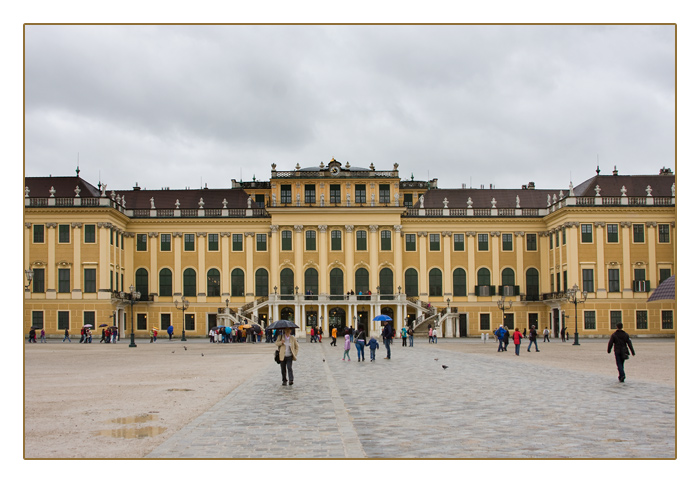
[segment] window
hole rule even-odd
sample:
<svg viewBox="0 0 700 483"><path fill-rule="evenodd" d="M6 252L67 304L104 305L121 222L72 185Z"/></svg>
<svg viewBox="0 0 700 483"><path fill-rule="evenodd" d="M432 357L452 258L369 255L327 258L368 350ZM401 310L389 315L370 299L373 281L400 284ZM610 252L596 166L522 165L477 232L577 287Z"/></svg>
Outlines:
<svg viewBox="0 0 700 483"><path fill-rule="evenodd" d="M633 292L644 292L649 291L649 286L646 280L646 269L642 268L643 269L636 269L635 267L634 271Z"/></svg>
<svg viewBox="0 0 700 483"><path fill-rule="evenodd" d="M418 274L416 270L410 267L405 273L405 292L407 296L411 296L416 297L419 295L418 286Z"/></svg>
<svg viewBox="0 0 700 483"><path fill-rule="evenodd" d="M537 249L537 234L533 234L529 233L530 234L526 234L526 250L529 251L536 251Z"/></svg>
<svg viewBox="0 0 700 483"><path fill-rule="evenodd" d="M160 237L160 250L163 252L167 252L171 251L171 234L161 234Z"/></svg>
<svg viewBox="0 0 700 483"><path fill-rule="evenodd" d="M486 268L481 268L477 273L477 285L480 287L490 287L491 283L490 275L490 271ZM477 295L482 296L486 296L490 295L490 290L486 291L482 291L484 290L479 287Z"/></svg>
<svg viewBox="0 0 700 483"><path fill-rule="evenodd" d="M70 269L58 269L58 293L70 293Z"/></svg>
<svg viewBox="0 0 700 483"><path fill-rule="evenodd" d="M137 325L137 330L147 330L147 314L142 313L138 313L137 315L136 313Z"/></svg>
<svg viewBox="0 0 700 483"><path fill-rule="evenodd" d="M190 331L194 331L195 329L195 314L185 314L185 330Z"/></svg>
<svg viewBox="0 0 700 483"><path fill-rule="evenodd" d="M671 276L671 269L660 269L659 273L660 273L659 279L659 283L663 282L665 280Z"/></svg>
<svg viewBox="0 0 700 483"><path fill-rule="evenodd" d="M265 206L265 195L263 194L255 194L255 203L256 207L260 208L264 208Z"/></svg>
<svg viewBox="0 0 700 483"><path fill-rule="evenodd" d="M662 325L661 328L664 329L673 329L673 311L669 310L662 310L661 313L661 321Z"/></svg>
<svg viewBox="0 0 700 483"><path fill-rule="evenodd" d="M44 243L44 225L40 224L34 224L33 227L33 242L36 243Z"/></svg>
<svg viewBox="0 0 700 483"><path fill-rule="evenodd" d="M355 203L359 204L366 203L366 185L364 184L358 184L356 185L355 186Z"/></svg>
<svg viewBox="0 0 700 483"><path fill-rule="evenodd" d="M256 271L255 276L255 296L267 296L269 292L268 274L267 270L261 268Z"/></svg>
<svg viewBox="0 0 700 483"><path fill-rule="evenodd" d="M245 281L243 269L238 268L231 271L231 297L240 297L244 296Z"/></svg>
<svg viewBox="0 0 700 483"><path fill-rule="evenodd" d="M160 271L159 276L159 296L172 296L172 273L170 269L165 268Z"/></svg>
<svg viewBox="0 0 700 483"><path fill-rule="evenodd" d="M560 239L559 235L559 231L558 231L556 232L555 233L555 246L558 247L559 247L559 239Z"/></svg>
<svg viewBox="0 0 700 483"><path fill-rule="evenodd" d="M488 234L479 234L477 235L478 243L478 251L488 251L489 247L489 243Z"/></svg>
<svg viewBox="0 0 700 483"><path fill-rule="evenodd" d="M280 279L280 293L282 300L293 300L295 292L294 277L294 273L290 268L286 268L281 271L279 281Z"/></svg>
<svg viewBox="0 0 700 483"><path fill-rule="evenodd" d="M87 224L85 225L84 226L84 243L95 243L96 241L96 226L93 224Z"/></svg>
<svg viewBox="0 0 700 483"><path fill-rule="evenodd" d="M282 204L291 203L292 201L292 186L290 185L281 185L281 194L280 201Z"/></svg>
<svg viewBox="0 0 700 483"><path fill-rule="evenodd" d="M341 188L339 184L331 184L330 187L330 203L340 203L341 201Z"/></svg>
<svg viewBox="0 0 700 483"><path fill-rule="evenodd" d="M619 269L609 269L608 284L608 292L619 292L620 288Z"/></svg>
<svg viewBox="0 0 700 483"><path fill-rule="evenodd" d="M379 203L390 203L391 199L390 198L390 185L388 184L380 184L379 187Z"/></svg>
<svg viewBox="0 0 700 483"><path fill-rule="evenodd" d="M123 235L119 233L117 233L116 240L116 247L119 248L120 244L120 235L123 243Z"/></svg>
<svg viewBox="0 0 700 483"><path fill-rule="evenodd" d="M197 295L196 284L196 272L193 268L189 268L184 271L183 276L183 296L189 296L194 297Z"/></svg>
<svg viewBox="0 0 700 483"><path fill-rule="evenodd" d="M363 230L358 230L356 233L356 250L361 251L366 251L367 249L367 232Z"/></svg>
<svg viewBox="0 0 700 483"><path fill-rule="evenodd" d="M562 231L562 245L566 245L566 232L567 232L566 228L563 228Z"/></svg>
<svg viewBox="0 0 700 483"><path fill-rule="evenodd" d="M558 272L556 274L556 282L557 292L561 292L561 274L562 273Z"/></svg>
<svg viewBox="0 0 700 483"><path fill-rule="evenodd" d="M591 330L595 330L596 328L596 315L595 311L589 311L587 310L583 312L584 318L584 329Z"/></svg>
<svg viewBox="0 0 700 483"><path fill-rule="evenodd" d="M144 268L139 268L135 274L135 290L141 293L141 300L145 299L149 291L148 276L148 271Z"/></svg>
<svg viewBox="0 0 700 483"><path fill-rule="evenodd" d="M37 329L43 329L44 327L44 315L43 311L32 311L32 326L36 328Z"/></svg>
<svg viewBox="0 0 700 483"><path fill-rule="evenodd" d="M440 251L440 234L430 234L429 237L429 243L430 251Z"/></svg>
<svg viewBox="0 0 700 483"><path fill-rule="evenodd" d="M567 277L568 272L566 271L567 270L563 271L563 290L566 291L568 290L568 275Z"/></svg>
<svg viewBox="0 0 700 483"><path fill-rule="evenodd" d="M110 228L110 245L114 245L114 229L112 228Z"/></svg>
<svg viewBox="0 0 700 483"><path fill-rule="evenodd" d="M593 241L592 228L592 224L581 224L581 242L584 243L592 243Z"/></svg>
<svg viewBox="0 0 700 483"><path fill-rule="evenodd" d="M210 233L209 235L208 233L208 251L213 252L215 252L219 250L219 234L214 233Z"/></svg>
<svg viewBox="0 0 700 483"><path fill-rule="evenodd" d="M305 271L304 278L304 283L305 293L311 295L318 295L319 292L318 287L318 274L317 270L313 268L310 268Z"/></svg>
<svg viewBox="0 0 700 483"><path fill-rule="evenodd" d="M413 205L413 194L404 194L403 205L404 207L411 208Z"/></svg>
<svg viewBox="0 0 700 483"><path fill-rule="evenodd" d="M268 251L267 250L267 235L263 233L261 234L256 234L256 250L260 252Z"/></svg>
<svg viewBox="0 0 700 483"><path fill-rule="evenodd" d="M437 268L432 268L429 273L429 296L442 296L442 274L441 270Z"/></svg>
<svg viewBox="0 0 700 483"><path fill-rule="evenodd" d="M68 225L60 225L58 226L59 230L59 235L58 242L61 243L70 243L70 226Z"/></svg>
<svg viewBox="0 0 700 483"><path fill-rule="evenodd" d="M96 288L96 269L92 268L87 268L89 269L84 269L84 293L96 293L97 289Z"/></svg>
<svg viewBox="0 0 700 483"><path fill-rule="evenodd" d="M644 330L648 329L647 311L645 310L639 310L641 311L636 311L636 329L640 330Z"/></svg>
<svg viewBox="0 0 700 483"><path fill-rule="evenodd" d="M644 232L645 228L644 224L633 224L633 241L636 243L644 243L645 238L644 237Z"/></svg>
<svg viewBox="0 0 700 483"><path fill-rule="evenodd" d="M160 316L161 321L160 328L162 330L167 330L170 325L171 325L171 314L169 313L161 313Z"/></svg>
<svg viewBox="0 0 700 483"><path fill-rule="evenodd" d="M32 289L33 293L43 293L45 290L45 274L44 269L33 268L33 272Z"/></svg>
<svg viewBox="0 0 700 483"><path fill-rule="evenodd" d="M537 331L539 329L538 318L538 314L536 313L528 313L528 326L530 327L534 326Z"/></svg>
<svg viewBox="0 0 700 483"><path fill-rule="evenodd" d="M220 272L216 269L210 269L207 273L207 296L212 297L216 296L220 296Z"/></svg>
<svg viewBox="0 0 700 483"><path fill-rule="evenodd" d="M509 268L505 268L502 272L502 285L505 286L515 286L515 274L513 269Z"/></svg>
<svg viewBox="0 0 700 483"><path fill-rule="evenodd" d="M554 248L553 241L553 235L551 232L549 235L549 246L550 250Z"/></svg>
<svg viewBox="0 0 700 483"><path fill-rule="evenodd" d="M467 296L467 281L466 272L463 268L458 268L453 271L453 296Z"/></svg>
<svg viewBox="0 0 700 483"><path fill-rule="evenodd" d="M70 312L68 311L58 311L57 315L58 321L58 330L61 330L70 329Z"/></svg>
<svg viewBox="0 0 700 483"><path fill-rule="evenodd" d="M305 203L309 203L311 204L316 203L316 194L315 185L305 185Z"/></svg>
<svg viewBox="0 0 700 483"><path fill-rule="evenodd" d="M355 274L355 288L356 294L360 297L360 294L366 294L369 290L369 272L363 268L359 268ZM364 299L369 300L369 296L362 295L363 298L357 298L362 301L364 297Z"/></svg>
<svg viewBox="0 0 700 483"><path fill-rule="evenodd" d="M84 312L83 313L83 325L90 324L95 328L95 319L96 321L95 312L93 311L86 311Z"/></svg>
<svg viewBox="0 0 700 483"><path fill-rule="evenodd" d="M607 227L607 242L610 243L618 243L618 225L616 224L608 224Z"/></svg>
<svg viewBox="0 0 700 483"><path fill-rule="evenodd" d="M283 230L281 233L281 249L284 251L291 251L292 249L292 234L291 230Z"/></svg>
<svg viewBox="0 0 700 483"><path fill-rule="evenodd" d="M539 273L536 268L531 268L526 271L526 300L531 301L539 300Z"/></svg>
<svg viewBox="0 0 700 483"><path fill-rule="evenodd" d="M309 251L315 251L316 249L316 232L311 230L307 230L305 235L306 237L306 250Z"/></svg>
<svg viewBox="0 0 700 483"><path fill-rule="evenodd" d="M382 230L380 236L381 234L381 250L385 251L389 251L392 249L391 246L391 231L389 230Z"/></svg>
<svg viewBox="0 0 700 483"><path fill-rule="evenodd" d="M480 330L489 331L490 331L490 314L488 313L481 313L480 316Z"/></svg>
<svg viewBox="0 0 700 483"><path fill-rule="evenodd" d="M586 292L590 293L594 292L594 269L582 269L582 290Z"/></svg>
<svg viewBox="0 0 700 483"><path fill-rule="evenodd" d="M610 312L610 328L611 330L615 330L617 329L617 325L618 323L622 323L622 311L614 310Z"/></svg>
<svg viewBox="0 0 700 483"><path fill-rule="evenodd" d="M379 277L379 287L380 294L393 294L394 292L393 273L391 269L387 268L383 268L380 272Z"/></svg>
<svg viewBox="0 0 700 483"><path fill-rule="evenodd" d="M342 270L338 268L333 268L330 273L330 290L331 300L342 300L344 297L344 279L343 281L344 275Z"/></svg>
<svg viewBox="0 0 700 483"><path fill-rule="evenodd" d="M416 251L416 235L414 234L406 234L405 237L406 251Z"/></svg>
<svg viewBox="0 0 700 483"><path fill-rule="evenodd" d="M459 233L453 235L453 250L456 251L463 251L465 250L464 239L464 234L459 234Z"/></svg>
<svg viewBox="0 0 700 483"><path fill-rule="evenodd" d="M670 225L666 224L658 224L659 243L669 243L670 241Z"/></svg>
<svg viewBox="0 0 700 483"><path fill-rule="evenodd" d="M502 250L505 251L512 251L513 249L513 245L512 234L508 233L509 234L502 234Z"/></svg>
<svg viewBox="0 0 700 483"><path fill-rule="evenodd" d="M147 234L136 234L136 239L137 245L136 247L137 251L147 251Z"/></svg>
<svg viewBox="0 0 700 483"><path fill-rule="evenodd" d="M342 248L342 234L340 230L332 230L331 235L331 250L341 250Z"/></svg>
<svg viewBox="0 0 700 483"><path fill-rule="evenodd" d="M235 233L231 235L232 243L232 251L243 251L243 234L237 233Z"/></svg>

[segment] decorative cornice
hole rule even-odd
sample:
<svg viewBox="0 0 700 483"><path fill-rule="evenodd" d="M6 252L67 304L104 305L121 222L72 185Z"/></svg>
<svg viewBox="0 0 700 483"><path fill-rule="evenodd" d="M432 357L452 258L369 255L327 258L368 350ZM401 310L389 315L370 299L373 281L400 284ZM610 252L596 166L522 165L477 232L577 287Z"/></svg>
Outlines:
<svg viewBox="0 0 700 483"><path fill-rule="evenodd" d="M72 222L71 225L72 228L82 228L83 224L84 223L78 222Z"/></svg>
<svg viewBox="0 0 700 483"><path fill-rule="evenodd" d="M178 238L182 237L183 233L181 232L174 232L173 235L174 238Z"/></svg>
<svg viewBox="0 0 700 483"><path fill-rule="evenodd" d="M198 237L205 237L207 236L207 232L197 232L196 235Z"/></svg>
<svg viewBox="0 0 700 483"><path fill-rule="evenodd" d="M622 221L621 223L620 221L620 226L626 228L630 228L632 223L628 221Z"/></svg>
<svg viewBox="0 0 700 483"><path fill-rule="evenodd" d="M159 233L157 232L149 232L148 235L149 238L154 238L158 237Z"/></svg>
<svg viewBox="0 0 700 483"><path fill-rule="evenodd" d="M352 233L352 232L354 229L354 225L345 225L346 234L347 233Z"/></svg>
<svg viewBox="0 0 700 483"><path fill-rule="evenodd" d="M48 222L50 223L46 223L46 227L49 228L55 228L57 227L57 223L53 222Z"/></svg>
<svg viewBox="0 0 700 483"><path fill-rule="evenodd" d="M270 225L270 231L273 233L277 233L279 230L279 225Z"/></svg>
<svg viewBox="0 0 700 483"><path fill-rule="evenodd" d="M230 237L231 233L229 232L221 232L220 235L223 239L224 238Z"/></svg>
<svg viewBox="0 0 700 483"><path fill-rule="evenodd" d="M470 232L465 232L465 235L468 237L476 237L477 233L473 231L468 231Z"/></svg>
<svg viewBox="0 0 700 483"><path fill-rule="evenodd" d="M526 232L520 231L518 232L514 232L514 236L517 237L524 237L525 233Z"/></svg>
<svg viewBox="0 0 700 483"><path fill-rule="evenodd" d="M304 225L294 225L294 229L296 233L301 233L303 231L304 227Z"/></svg>
<svg viewBox="0 0 700 483"><path fill-rule="evenodd" d="M326 233L327 231L328 225L318 225L319 232L322 233Z"/></svg>
<svg viewBox="0 0 700 483"><path fill-rule="evenodd" d="M606 222L600 221L596 221L595 223L594 221L594 226L597 227L604 227L606 226Z"/></svg>
<svg viewBox="0 0 700 483"><path fill-rule="evenodd" d="M255 235L255 233L253 232L245 232L244 235L246 237L254 237Z"/></svg>
<svg viewBox="0 0 700 483"><path fill-rule="evenodd" d="M499 237L501 236L501 232L495 231L494 232L490 232L490 236L495 237Z"/></svg>
<svg viewBox="0 0 700 483"><path fill-rule="evenodd" d="M646 221L646 226L649 227L655 227L657 226L657 222L653 221L648 221L647 223Z"/></svg>
<svg viewBox="0 0 700 483"><path fill-rule="evenodd" d="M452 236L452 232L448 231L443 231L442 234L443 237L450 237Z"/></svg>
<svg viewBox="0 0 700 483"><path fill-rule="evenodd" d="M369 229L371 233L376 233L379 227L378 225L369 225Z"/></svg>

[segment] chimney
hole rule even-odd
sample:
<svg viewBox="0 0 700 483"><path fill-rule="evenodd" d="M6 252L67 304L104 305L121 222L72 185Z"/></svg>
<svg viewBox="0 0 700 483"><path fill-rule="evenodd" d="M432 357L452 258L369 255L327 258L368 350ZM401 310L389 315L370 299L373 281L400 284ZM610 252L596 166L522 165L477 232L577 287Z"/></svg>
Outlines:
<svg viewBox="0 0 700 483"><path fill-rule="evenodd" d="M616 167L617 166L614 166L613 175L613 176L617 176L618 175L618 171Z"/></svg>
<svg viewBox="0 0 700 483"><path fill-rule="evenodd" d="M134 187L133 188L134 191L139 191L142 189L138 186L138 182L136 182Z"/></svg>

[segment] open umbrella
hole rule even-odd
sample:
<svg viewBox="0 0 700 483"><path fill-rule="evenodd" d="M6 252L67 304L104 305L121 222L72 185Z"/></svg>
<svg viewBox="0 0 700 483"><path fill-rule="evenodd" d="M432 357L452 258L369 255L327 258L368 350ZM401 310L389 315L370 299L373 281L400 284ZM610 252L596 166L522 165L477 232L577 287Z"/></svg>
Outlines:
<svg viewBox="0 0 700 483"><path fill-rule="evenodd" d="M108 324L100 324L99 327L108 327Z"/></svg>
<svg viewBox="0 0 700 483"><path fill-rule="evenodd" d="M382 314L377 316L372 320L377 321L391 321L394 319L386 315Z"/></svg>
<svg viewBox="0 0 700 483"><path fill-rule="evenodd" d="M273 329L296 328L300 328L294 322L286 320L278 320L272 324L267 327L269 329Z"/></svg>
<svg viewBox="0 0 700 483"><path fill-rule="evenodd" d="M91 324L87 324L83 325L83 328L91 328L94 326Z"/></svg>
<svg viewBox="0 0 700 483"><path fill-rule="evenodd" d="M676 300L675 279L675 275L673 275L663 281L652 293L647 302L661 301L666 300Z"/></svg>

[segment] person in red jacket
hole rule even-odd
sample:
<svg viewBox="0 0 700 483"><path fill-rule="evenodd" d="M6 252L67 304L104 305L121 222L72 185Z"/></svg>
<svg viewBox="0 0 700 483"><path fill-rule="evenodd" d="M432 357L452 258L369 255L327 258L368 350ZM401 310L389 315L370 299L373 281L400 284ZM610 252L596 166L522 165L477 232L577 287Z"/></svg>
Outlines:
<svg viewBox="0 0 700 483"><path fill-rule="evenodd" d="M523 334L519 331L517 327L514 330L513 336L513 340L515 347L515 355L519 357L519 353L521 341Z"/></svg>

